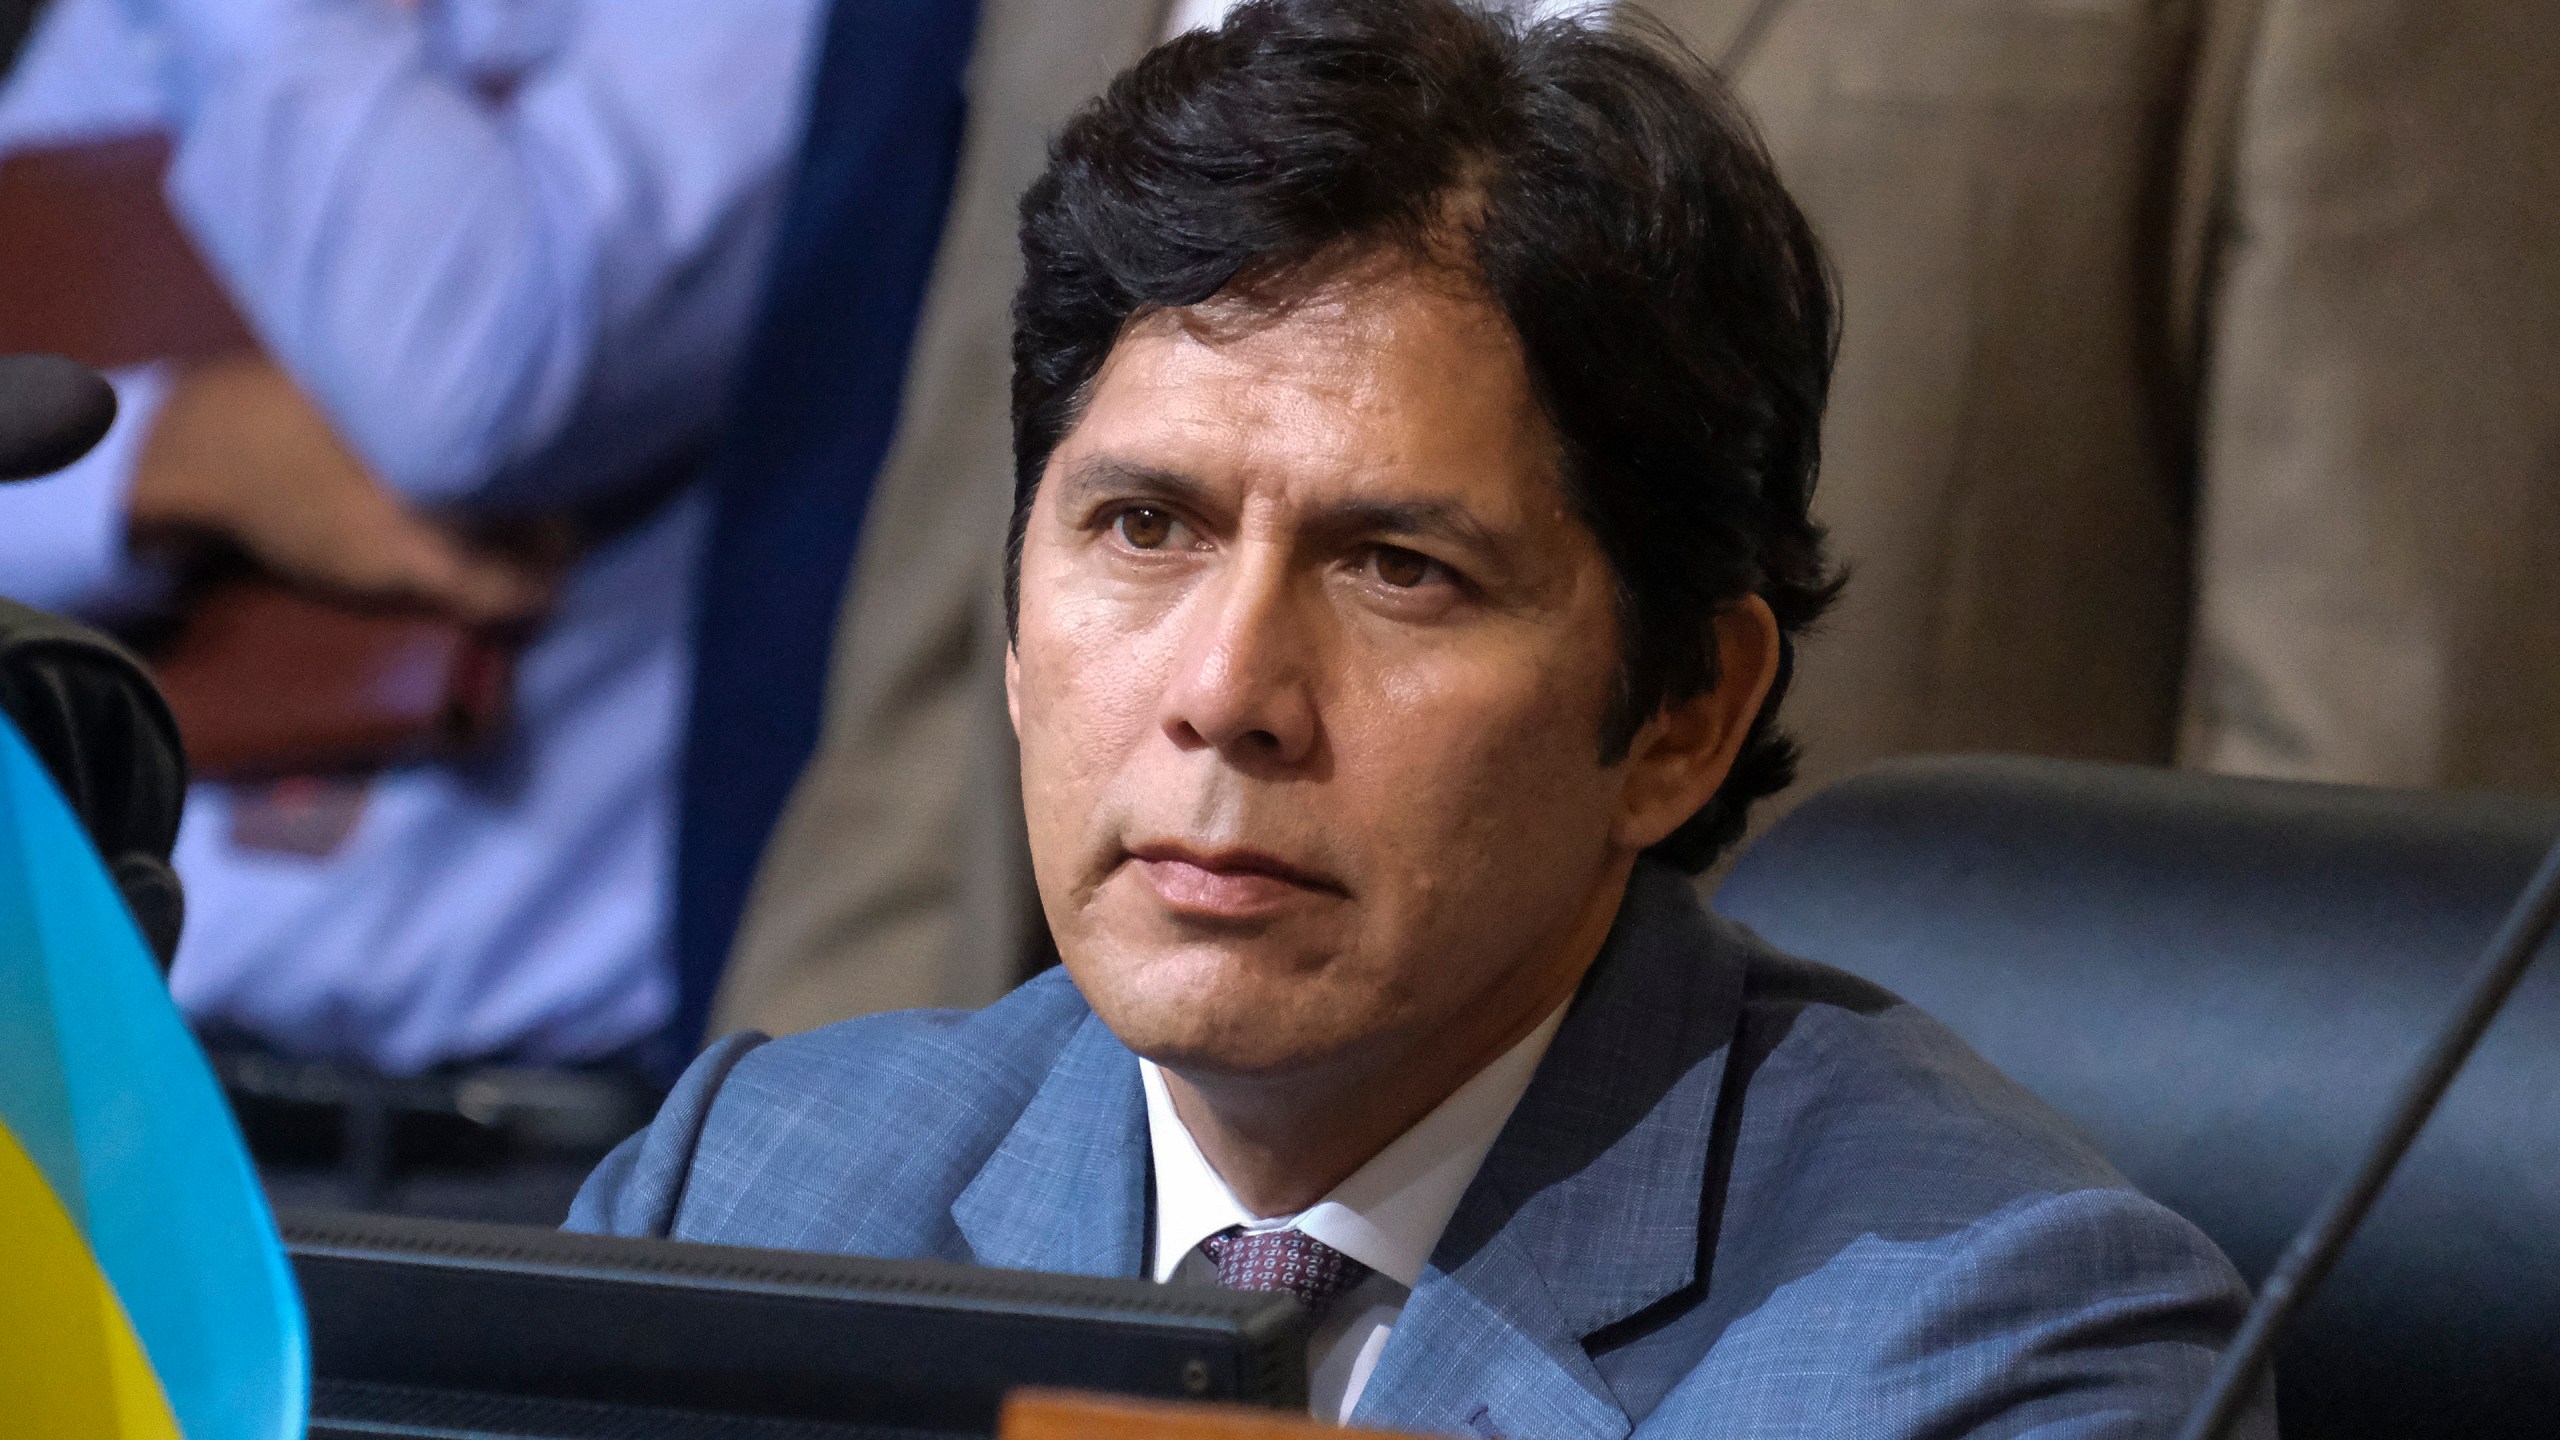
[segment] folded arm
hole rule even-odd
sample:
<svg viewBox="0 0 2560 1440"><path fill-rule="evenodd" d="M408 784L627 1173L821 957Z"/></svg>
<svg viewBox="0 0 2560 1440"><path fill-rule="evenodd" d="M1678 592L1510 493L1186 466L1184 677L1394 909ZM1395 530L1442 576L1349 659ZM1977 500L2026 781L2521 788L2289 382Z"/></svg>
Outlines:
<svg viewBox="0 0 2560 1440"><path fill-rule="evenodd" d="M623 0L611 6L408 5L386 0L124 0L144 46L158 54L177 145L169 181L172 202L264 342L314 395L355 450L387 482L418 500L532 507L572 502L629 479L705 433L752 315L762 260L797 138L802 76L816 21L814 0Z"/></svg>

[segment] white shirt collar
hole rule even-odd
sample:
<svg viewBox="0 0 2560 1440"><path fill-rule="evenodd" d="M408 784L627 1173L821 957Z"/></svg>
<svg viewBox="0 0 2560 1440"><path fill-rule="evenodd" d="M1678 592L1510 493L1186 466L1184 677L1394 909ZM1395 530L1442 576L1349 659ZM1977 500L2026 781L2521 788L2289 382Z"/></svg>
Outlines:
<svg viewBox="0 0 2560 1440"><path fill-rule="evenodd" d="M1167 1282L1199 1242L1232 1226L1264 1230L1294 1227L1410 1289L1417 1284L1433 1249L1469 1184L1530 1082L1564 1015L1563 1005L1313 1206L1293 1216L1258 1218L1245 1208L1206 1159L1174 1108L1160 1068L1142 1057L1140 1064L1148 1112L1154 1191L1153 1277Z"/></svg>

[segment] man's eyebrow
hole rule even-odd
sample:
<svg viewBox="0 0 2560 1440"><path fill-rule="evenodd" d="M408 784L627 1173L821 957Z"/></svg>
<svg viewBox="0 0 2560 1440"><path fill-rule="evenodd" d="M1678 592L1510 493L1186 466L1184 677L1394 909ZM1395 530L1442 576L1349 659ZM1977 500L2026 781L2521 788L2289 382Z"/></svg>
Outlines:
<svg viewBox="0 0 2560 1440"><path fill-rule="evenodd" d="M1197 501L1208 489L1197 477L1106 455L1090 457L1075 464L1060 477L1061 500L1068 504L1110 496L1153 497L1175 502Z"/></svg>
<svg viewBox="0 0 2560 1440"><path fill-rule="evenodd" d="M1481 554L1496 554L1505 548L1501 535L1468 507L1447 501L1350 499L1321 506L1310 519L1315 527L1345 535L1398 535L1439 538Z"/></svg>
<svg viewBox="0 0 2560 1440"><path fill-rule="evenodd" d="M1310 528L1339 537L1371 535L1435 537L1487 556L1505 548L1500 534L1469 508L1451 501L1348 498L1316 505L1305 518ZM1059 477L1061 503L1070 507L1104 498L1156 499L1199 508L1211 488L1195 476L1105 454L1081 460Z"/></svg>

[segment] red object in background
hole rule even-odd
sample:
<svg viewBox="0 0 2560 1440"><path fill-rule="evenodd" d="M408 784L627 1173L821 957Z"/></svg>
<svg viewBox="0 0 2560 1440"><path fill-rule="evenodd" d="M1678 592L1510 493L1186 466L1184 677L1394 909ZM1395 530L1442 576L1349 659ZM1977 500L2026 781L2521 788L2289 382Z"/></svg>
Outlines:
<svg viewBox="0 0 2560 1440"><path fill-rule="evenodd" d="M230 841L235 848L323 861L336 853L355 832L369 803L371 783L368 777L324 776L293 776L267 782L234 786L230 801Z"/></svg>
<svg viewBox="0 0 2560 1440"><path fill-rule="evenodd" d="M458 755L487 738L504 720L515 648L510 639L435 616L361 607L254 576L219 582L192 598L172 644L155 650L156 675L175 712L194 773L212 779L261 779L303 774L340 775ZM165 135L148 133L12 154L0 167L0 353L53 353L103 370L157 360L201 361L260 349L249 329L167 207L162 188L171 150Z"/></svg>
<svg viewBox="0 0 2560 1440"><path fill-rule="evenodd" d="M504 722L509 696L514 646L504 636L432 616L353 608L255 576L221 582L195 601L178 633L155 657L153 670L178 722L196 776L232 780L369 771L393 765L454 758L484 741Z"/></svg>
<svg viewBox="0 0 2560 1440"><path fill-rule="evenodd" d="M247 327L165 205L162 188L170 151L165 136L149 133L13 154L0 163L0 277L0 353L52 353L105 369L164 359L197 360L259 348Z"/></svg>

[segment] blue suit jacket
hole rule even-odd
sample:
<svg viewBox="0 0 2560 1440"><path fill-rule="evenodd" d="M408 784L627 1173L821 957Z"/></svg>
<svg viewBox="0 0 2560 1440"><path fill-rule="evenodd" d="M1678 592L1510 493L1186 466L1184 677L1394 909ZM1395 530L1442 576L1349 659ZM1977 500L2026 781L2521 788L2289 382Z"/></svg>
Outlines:
<svg viewBox="0 0 2560 1440"><path fill-rule="evenodd" d="M1851 976L1783 956L1700 907L1682 876L1640 868L1607 946L1414 1290L1358 1408L1359 1424L1517 1440L1620 1440L1629 1436L2151 1436L2173 1430L2247 1301L2244 1286L2209 1240L2129 1186L2056 1116L1907 1004ZM576 1201L573 1229L1121 1277L1139 1276L1148 1232L1150 1155L1138 1065L1059 971L1050 971L984 1011L877 1015L775 1042L733 1037L697 1060L652 1126L608 1157ZM2273 1435L2265 1412L2243 1434Z"/></svg>

